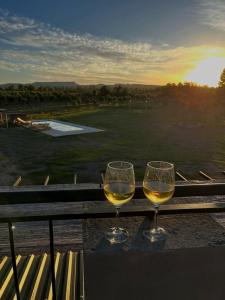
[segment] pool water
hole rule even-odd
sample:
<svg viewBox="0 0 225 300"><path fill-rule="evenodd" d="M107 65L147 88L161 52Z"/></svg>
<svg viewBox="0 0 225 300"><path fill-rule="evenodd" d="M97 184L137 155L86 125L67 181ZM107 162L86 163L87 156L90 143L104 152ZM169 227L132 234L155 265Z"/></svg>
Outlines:
<svg viewBox="0 0 225 300"><path fill-rule="evenodd" d="M60 122L60 123L56 121L50 121L46 120L44 121L35 121L31 123L36 124L48 124L51 129L60 131L64 132L77 130L81 131L79 130L84 130L83 128L75 126L76 125L64 124Z"/></svg>
<svg viewBox="0 0 225 300"><path fill-rule="evenodd" d="M35 120L31 122L34 125L47 125L50 127L40 131L42 132L49 135L56 137L68 135L71 135L85 133L99 132L103 131L103 130L91 127L80 125L68 122L61 121L55 120Z"/></svg>

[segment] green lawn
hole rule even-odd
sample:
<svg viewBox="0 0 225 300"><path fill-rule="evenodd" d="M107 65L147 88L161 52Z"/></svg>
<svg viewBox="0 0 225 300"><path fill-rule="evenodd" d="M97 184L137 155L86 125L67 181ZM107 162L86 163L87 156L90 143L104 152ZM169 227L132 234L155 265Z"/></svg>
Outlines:
<svg viewBox="0 0 225 300"><path fill-rule="evenodd" d="M64 183L72 182L74 172L78 173L78 182L98 182L100 178L100 171L104 170L107 162L113 160L126 160L134 162L137 177L140 181L143 175L145 163L150 160L164 160L174 162L179 169L183 169L186 174L192 176L193 171L202 168L221 165L222 161L223 146L222 139L224 128L221 124L193 126L188 126L181 124L183 116L164 108L145 109L109 108L63 108L32 115L32 118L48 118L73 122L77 124L85 125L103 129L104 132L85 134L55 138L21 127L5 129L0 128L0 161L6 159L15 166L15 170L10 172L11 177L18 175L24 176L26 183L42 183L44 175L52 175L51 182ZM7 172L7 169L1 171Z"/></svg>

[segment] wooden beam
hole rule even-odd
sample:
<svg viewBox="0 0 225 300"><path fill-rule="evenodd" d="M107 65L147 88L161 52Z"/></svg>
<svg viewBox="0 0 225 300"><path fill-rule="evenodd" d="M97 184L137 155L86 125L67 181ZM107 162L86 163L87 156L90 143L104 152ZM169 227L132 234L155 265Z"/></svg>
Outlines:
<svg viewBox="0 0 225 300"><path fill-rule="evenodd" d="M20 175L19 178L18 176L16 180L13 184L14 188L15 187L19 186L20 182L21 184L22 178Z"/></svg>
<svg viewBox="0 0 225 300"><path fill-rule="evenodd" d="M0 187L0 205L5 204L39 203L56 202L61 202L62 200L67 202L80 201L105 200L103 189L97 184L60 184L52 185L54 184L46 186L42 185L32 186L20 186L16 187L12 186L4 186ZM225 180L216 180L212 182L205 181L195 182L176 182L175 191L174 197L181 197L198 196L221 195L225 195ZM135 194L135 198L139 199L145 197L143 191L142 185L136 185Z"/></svg>
<svg viewBox="0 0 225 300"><path fill-rule="evenodd" d="M35 256L32 254L29 258L29 259L24 270L23 269L23 274L20 280L19 286L20 294L22 290L24 285L25 285L26 280L28 277L29 272L31 268ZM17 300L17 298L16 293L13 298L13 300Z"/></svg>
<svg viewBox="0 0 225 300"><path fill-rule="evenodd" d="M45 254L42 256L40 267L39 267L36 279L34 282L35 282L35 285L34 285L31 297L31 299L36 299L36 295L37 295L41 280L43 275L44 269L46 265L47 259L47 253L43 253Z"/></svg>
<svg viewBox="0 0 225 300"><path fill-rule="evenodd" d="M50 178L49 174L48 177L47 175L44 181L44 186L47 186L49 182Z"/></svg>
<svg viewBox="0 0 225 300"><path fill-rule="evenodd" d="M4 295L9 283L11 279L12 277L13 279L13 268L11 268L8 273L6 278L3 283L0 289L0 299L4 299L3 296ZM17 267L18 265L21 260L22 256L20 255L18 255L16 259L16 263Z"/></svg>
<svg viewBox="0 0 225 300"><path fill-rule="evenodd" d="M55 220L84 219L88 219L92 218L96 219L101 218L111 218L115 217L115 212L114 208L110 207L102 207L98 208L88 208L81 211L74 210L74 211L69 210L65 211L61 214L54 212L50 211L43 215L43 211L39 211L35 210L23 213L18 214L18 212L3 214L3 216L0 212L0 223L15 222L23 222L38 221ZM201 213L225 213L225 202L211 202L209 203L198 203L176 204L165 204L160 206L159 214L166 215L186 214ZM155 212L153 207L145 206L141 206L135 205L133 206L122 207L120 213L120 217L149 216L147 217L153 218Z"/></svg>
<svg viewBox="0 0 225 300"><path fill-rule="evenodd" d="M8 260L8 258L6 255L2 260L0 264L0 272L1 270L5 264Z"/></svg>
<svg viewBox="0 0 225 300"><path fill-rule="evenodd" d="M199 171L200 176L201 175L208 180L214 180L214 179L202 171Z"/></svg>
<svg viewBox="0 0 225 300"><path fill-rule="evenodd" d="M188 179L183 176L180 172L176 171L176 175L181 179L184 181L188 181Z"/></svg>
<svg viewBox="0 0 225 300"><path fill-rule="evenodd" d="M104 181L105 175L102 171L101 175L101 179L103 185L104 183Z"/></svg>

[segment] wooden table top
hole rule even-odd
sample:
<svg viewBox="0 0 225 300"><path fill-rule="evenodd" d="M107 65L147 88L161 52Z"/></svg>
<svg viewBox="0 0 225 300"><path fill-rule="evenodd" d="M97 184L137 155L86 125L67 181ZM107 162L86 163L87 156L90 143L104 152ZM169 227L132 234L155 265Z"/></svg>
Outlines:
<svg viewBox="0 0 225 300"><path fill-rule="evenodd" d="M111 252L101 253L89 253L84 255L84 287L86 300L161 300L165 299L172 300L225 300L225 287L224 283L225 273L225 247L217 247L215 248L206 248L184 249L170 250L154 252L139 252L141 251L113 253Z"/></svg>

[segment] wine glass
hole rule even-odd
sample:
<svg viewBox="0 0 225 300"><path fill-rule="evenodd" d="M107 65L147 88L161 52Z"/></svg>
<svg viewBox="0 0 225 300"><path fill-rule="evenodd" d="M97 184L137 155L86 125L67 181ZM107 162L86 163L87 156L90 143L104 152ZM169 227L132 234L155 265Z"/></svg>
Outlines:
<svg viewBox="0 0 225 300"><path fill-rule="evenodd" d="M143 231L143 235L147 238L152 242L154 242L165 239L166 235L165 229L161 227L158 227L157 220L158 212L160 204L164 203L172 198L175 188L175 182L174 165L170 163L161 161L152 161L147 163L145 174L143 182L143 189L144 193L147 198L152 204L155 210L154 223L154 228L151 230L147 230Z"/></svg>
<svg viewBox="0 0 225 300"><path fill-rule="evenodd" d="M119 211L122 205L130 201L134 195L135 189L135 178L133 164L128 162L120 161L116 161L108 163L105 175L104 182L104 191L105 195L109 202L115 206L116 212L116 217L119 218ZM116 226L111 228L107 231L105 235L108 241L112 244L122 243L126 241L128 237L128 232L126 229Z"/></svg>

